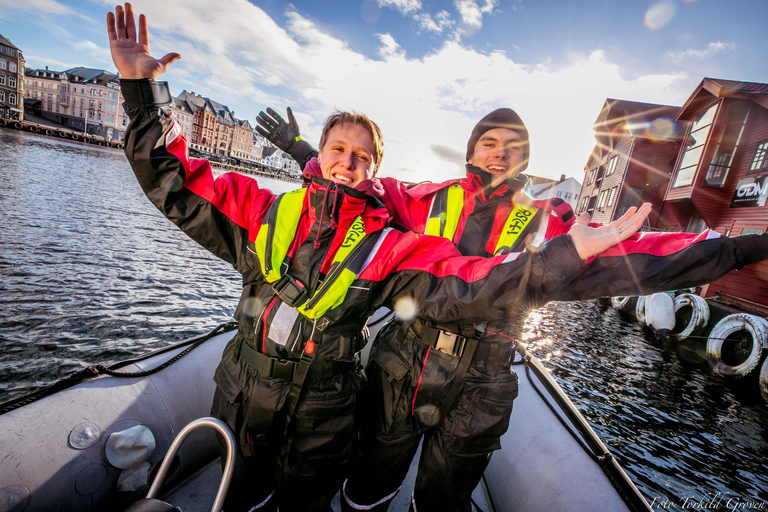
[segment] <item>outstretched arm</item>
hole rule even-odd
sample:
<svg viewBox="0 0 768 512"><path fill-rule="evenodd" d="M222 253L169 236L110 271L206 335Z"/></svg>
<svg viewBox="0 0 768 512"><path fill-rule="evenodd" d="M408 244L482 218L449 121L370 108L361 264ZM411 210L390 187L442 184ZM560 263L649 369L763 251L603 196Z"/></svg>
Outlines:
<svg viewBox="0 0 768 512"><path fill-rule="evenodd" d="M176 53L170 53L157 60L150 55L148 45L148 33L146 17L142 14L139 18L139 28L137 33L133 9L131 3L125 3L125 7L117 6L114 14L110 11L107 16L107 28L113 61L122 78L129 79L140 79L145 78L154 79L166 71L169 65L181 56Z"/></svg>
<svg viewBox="0 0 768 512"><path fill-rule="evenodd" d="M598 227L592 227L588 225L590 218L582 216L577 223L573 225L568 234L571 236L573 243L580 257L585 259L598 254L625 240L639 230L650 213L652 208L650 203L645 203L639 209L635 207L630 208L622 217L607 225Z"/></svg>

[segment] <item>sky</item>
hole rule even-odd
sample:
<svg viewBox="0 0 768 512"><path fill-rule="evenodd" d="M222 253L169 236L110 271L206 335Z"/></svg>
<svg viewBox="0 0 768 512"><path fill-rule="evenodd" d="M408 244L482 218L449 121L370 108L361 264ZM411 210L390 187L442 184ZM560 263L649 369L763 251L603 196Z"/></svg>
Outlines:
<svg viewBox="0 0 768 512"><path fill-rule="evenodd" d="M190 90L224 104L255 126L257 113L270 107L283 114L290 105L300 124L302 137L316 145L324 119L336 108L363 111L383 129L386 151L379 174L407 181L439 181L463 176L467 140L476 122L497 107L511 107L524 119L532 141L529 174L556 179L563 175L583 181L584 169L595 142L592 126L607 98L681 106L705 77L768 83L768 31L764 30L768 12L767 0L452 0L304 0L292 2L233 0L134 0L134 9L148 17L151 53L157 58L172 51L183 55L162 78L168 81L174 95ZM59 71L80 66L114 71L105 28L106 13L116 4L102 0L0 0L0 33L23 51L28 68L48 68Z"/></svg>

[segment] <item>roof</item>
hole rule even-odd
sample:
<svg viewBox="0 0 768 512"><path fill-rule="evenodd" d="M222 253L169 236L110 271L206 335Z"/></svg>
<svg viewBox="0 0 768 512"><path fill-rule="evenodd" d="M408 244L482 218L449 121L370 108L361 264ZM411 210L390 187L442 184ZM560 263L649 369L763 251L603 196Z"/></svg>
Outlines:
<svg viewBox="0 0 768 512"><path fill-rule="evenodd" d="M681 140L685 135L687 124L677 120L680 107L649 103L637 102L607 98L593 126L596 135L606 135L610 133L611 137L615 136L614 130L619 129L629 132L629 136L647 138L655 140Z"/></svg>
<svg viewBox="0 0 768 512"><path fill-rule="evenodd" d="M263 149L262 154L263 157L269 157L273 155L277 150L277 149L278 148L274 147L265 146Z"/></svg>
<svg viewBox="0 0 768 512"><path fill-rule="evenodd" d="M11 47L12 48L21 51L20 49L11 43L12 42L0 34L0 44Z"/></svg>
<svg viewBox="0 0 768 512"><path fill-rule="evenodd" d="M762 83L738 81L705 77L689 97L681 108L676 119L689 119L693 113L698 111L705 104L709 104L711 100L721 97L750 100L768 109L768 84Z"/></svg>
<svg viewBox="0 0 768 512"><path fill-rule="evenodd" d="M97 85L104 85L116 81L118 77L117 74L108 72L104 70L80 67L76 67L65 71L68 80L72 82L85 83L89 83Z"/></svg>

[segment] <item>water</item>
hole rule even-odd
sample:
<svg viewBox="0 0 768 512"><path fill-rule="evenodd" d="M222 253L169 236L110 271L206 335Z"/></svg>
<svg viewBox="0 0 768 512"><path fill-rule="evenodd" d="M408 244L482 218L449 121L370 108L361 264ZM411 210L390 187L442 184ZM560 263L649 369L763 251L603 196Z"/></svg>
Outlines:
<svg viewBox="0 0 768 512"><path fill-rule="evenodd" d="M92 363L108 363L205 332L232 317L240 291L240 275L190 240L152 206L141 191L122 152L0 128L0 380L0 402L34 391ZM523 338L534 354L541 358L640 488L657 510L736 510L768 510L768 407L759 396L756 382L741 389L714 375L700 357L702 343L682 348L662 345L615 311L593 302L553 304L531 314ZM275 191L288 191L296 185L262 178L259 183Z"/></svg>

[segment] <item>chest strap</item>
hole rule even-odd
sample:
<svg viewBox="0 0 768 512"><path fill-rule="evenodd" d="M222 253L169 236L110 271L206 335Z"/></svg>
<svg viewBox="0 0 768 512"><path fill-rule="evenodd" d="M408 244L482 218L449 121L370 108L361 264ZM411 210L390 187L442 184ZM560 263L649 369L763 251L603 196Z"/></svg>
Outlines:
<svg viewBox="0 0 768 512"><path fill-rule="evenodd" d="M534 222L534 218L538 220L541 216L540 210L532 206L527 206L520 204L515 204L507 218L498 240L493 255L498 255L522 249L521 245L525 240L529 232L538 225L538 222Z"/></svg>
<svg viewBox="0 0 768 512"><path fill-rule="evenodd" d="M459 183L441 189L433 195L430 213L424 234L435 236L440 236L453 241L462 211L464 207L464 191ZM528 234L538 224L537 220L541 217L539 209L521 204L516 204L508 216L500 233L493 254L498 255L523 249L523 244Z"/></svg>
<svg viewBox="0 0 768 512"><path fill-rule="evenodd" d="M379 231L369 234L365 234L365 225L361 216L356 217L347 230L342 243L333 258L329 272L314 294L310 297L307 285L289 273L290 262L287 258L288 251L295 238L303 207L306 189L301 189L278 196L272 203L261 226L254 245L262 272L267 282L273 284L273 289L283 302L296 309L309 319L317 319L343 302L352 283L362 271L365 263L379 238L385 232Z"/></svg>

